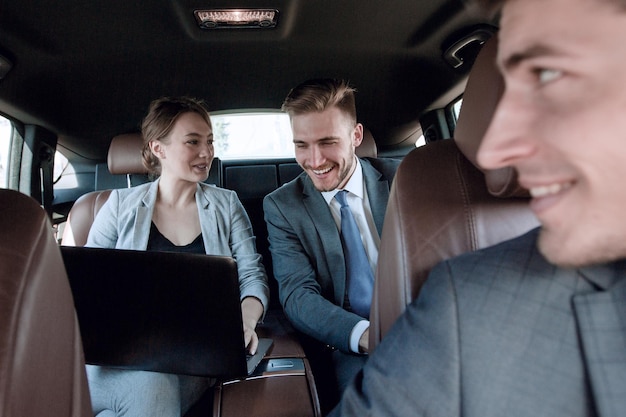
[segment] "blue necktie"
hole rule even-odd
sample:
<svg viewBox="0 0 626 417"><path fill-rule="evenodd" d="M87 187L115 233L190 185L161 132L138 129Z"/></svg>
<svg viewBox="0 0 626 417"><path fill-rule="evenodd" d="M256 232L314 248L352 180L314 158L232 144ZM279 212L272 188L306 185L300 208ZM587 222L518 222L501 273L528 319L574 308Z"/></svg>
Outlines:
<svg viewBox="0 0 626 417"><path fill-rule="evenodd" d="M343 190L338 192L335 196L341 207L341 233L346 265L348 281L348 298L352 311L365 318L369 318L370 307L371 303L374 278L356 222L348 205L346 199L346 195L347 191Z"/></svg>

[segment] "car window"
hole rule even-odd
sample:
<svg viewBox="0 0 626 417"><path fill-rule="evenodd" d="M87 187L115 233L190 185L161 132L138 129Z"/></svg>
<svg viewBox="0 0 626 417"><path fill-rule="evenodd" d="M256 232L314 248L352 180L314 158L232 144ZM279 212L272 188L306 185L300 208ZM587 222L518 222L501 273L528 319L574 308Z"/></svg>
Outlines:
<svg viewBox="0 0 626 417"><path fill-rule="evenodd" d="M68 168L70 164L67 158L60 152L56 150L54 159L54 163L53 182L56 184L61 178L63 174Z"/></svg>
<svg viewBox="0 0 626 417"><path fill-rule="evenodd" d="M460 98L451 104L451 110L453 118L455 125L458 120L463 101L462 98Z"/></svg>
<svg viewBox="0 0 626 417"><path fill-rule="evenodd" d="M295 157L292 135L289 119L287 113L268 111L252 111L248 112L214 112L210 114L213 127L214 137L215 156L223 160L242 159L287 158Z"/></svg>
<svg viewBox="0 0 626 417"><path fill-rule="evenodd" d="M10 153L11 140L12 134L12 125L10 121L4 117L0 115L0 188L8 188L8 165Z"/></svg>

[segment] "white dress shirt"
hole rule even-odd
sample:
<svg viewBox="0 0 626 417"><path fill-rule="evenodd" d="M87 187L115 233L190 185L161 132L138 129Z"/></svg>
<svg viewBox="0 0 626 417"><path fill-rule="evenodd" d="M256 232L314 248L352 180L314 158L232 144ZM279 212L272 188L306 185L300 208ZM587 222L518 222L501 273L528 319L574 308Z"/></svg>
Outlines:
<svg viewBox="0 0 626 417"><path fill-rule="evenodd" d="M343 189L348 191L346 200L354 217L360 232L361 236L373 275L375 276L380 240L372 213L364 181L361 164L358 158L356 158L357 167L352 175ZM328 204L339 231L341 231L341 224L340 203L334 198L339 189L321 193ZM351 333L350 340L350 347L353 352L359 353L359 341L364 332L369 328L369 320L362 320L356 324Z"/></svg>

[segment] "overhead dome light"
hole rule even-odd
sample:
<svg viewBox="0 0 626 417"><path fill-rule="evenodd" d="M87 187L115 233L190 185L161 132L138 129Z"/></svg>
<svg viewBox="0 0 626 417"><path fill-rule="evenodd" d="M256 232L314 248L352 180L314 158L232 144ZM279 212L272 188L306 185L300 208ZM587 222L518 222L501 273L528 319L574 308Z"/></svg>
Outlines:
<svg viewBox="0 0 626 417"><path fill-rule="evenodd" d="M195 10L194 14L200 28L205 29L236 28L271 28L277 25L278 10L273 9L208 9L204 10Z"/></svg>

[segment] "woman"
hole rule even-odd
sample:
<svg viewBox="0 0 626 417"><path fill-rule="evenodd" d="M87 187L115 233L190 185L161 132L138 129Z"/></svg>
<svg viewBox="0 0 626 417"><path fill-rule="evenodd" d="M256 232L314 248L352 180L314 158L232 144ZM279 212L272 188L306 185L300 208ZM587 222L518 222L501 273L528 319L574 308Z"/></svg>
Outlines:
<svg viewBox="0 0 626 417"><path fill-rule="evenodd" d="M249 219L235 192L202 183L208 176L214 155L212 127L209 115L202 103L194 99L184 97L180 98L162 98L152 102L142 125L143 143L143 162L151 174L158 177L154 182L127 189L114 190L98 214L90 230L87 246L136 250L179 251L231 256L236 259L238 267L245 343L251 353L255 353L258 342L255 327L267 309L269 293L266 274L255 245L255 239ZM87 370L93 406L95 415L154 416L181 416L198 399L210 384L210 379L149 372L121 370L88 365Z"/></svg>

